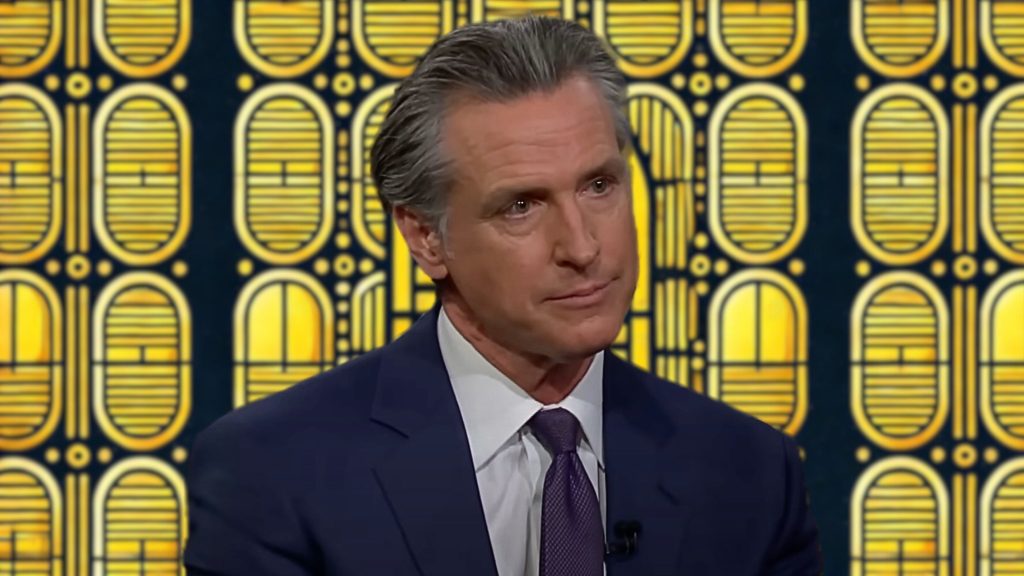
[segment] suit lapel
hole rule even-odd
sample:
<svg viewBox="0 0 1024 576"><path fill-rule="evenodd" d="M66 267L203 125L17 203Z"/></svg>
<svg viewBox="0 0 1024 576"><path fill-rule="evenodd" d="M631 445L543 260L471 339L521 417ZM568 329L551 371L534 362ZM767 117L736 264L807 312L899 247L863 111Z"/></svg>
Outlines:
<svg viewBox="0 0 1024 576"><path fill-rule="evenodd" d="M642 527L636 552L629 556L612 556L607 559L607 576L648 576L658 574L675 574L691 517L684 496L690 476L678 472L691 468L685 460L686 450L679 442L677 426L652 395L642 379L650 377L607 351L605 355L604 390L604 454L606 471L607 515L607 535L609 543L619 540L615 533L615 525L621 521L638 521Z"/></svg>
<svg viewBox="0 0 1024 576"><path fill-rule="evenodd" d="M399 523L411 552L424 576L444 576L452 574L497 575L465 430L440 352L436 334L438 311L436 306L387 350L382 359L372 418L404 436L398 447L375 467L375 473Z"/></svg>

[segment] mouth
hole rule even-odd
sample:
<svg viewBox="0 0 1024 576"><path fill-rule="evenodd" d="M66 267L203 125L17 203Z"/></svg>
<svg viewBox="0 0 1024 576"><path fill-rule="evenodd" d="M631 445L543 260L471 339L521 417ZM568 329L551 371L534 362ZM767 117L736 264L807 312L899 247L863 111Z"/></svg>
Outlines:
<svg viewBox="0 0 1024 576"><path fill-rule="evenodd" d="M560 304L578 307L581 306L588 306L599 302L604 296L611 281L587 284L570 292L565 293L549 299L553 302Z"/></svg>

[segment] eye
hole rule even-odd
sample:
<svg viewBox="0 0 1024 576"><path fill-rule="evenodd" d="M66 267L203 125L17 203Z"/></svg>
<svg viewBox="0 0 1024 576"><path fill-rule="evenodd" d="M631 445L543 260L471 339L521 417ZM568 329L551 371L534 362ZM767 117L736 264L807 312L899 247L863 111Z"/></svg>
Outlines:
<svg viewBox="0 0 1024 576"><path fill-rule="evenodd" d="M509 216L521 216L526 214L530 211L531 205L531 201L527 199L516 199L505 209L505 214Z"/></svg>
<svg viewBox="0 0 1024 576"><path fill-rule="evenodd" d="M590 187L592 191L599 195L605 194L611 189L612 183L610 179L605 177L600 177L591 182Z"/></svg>

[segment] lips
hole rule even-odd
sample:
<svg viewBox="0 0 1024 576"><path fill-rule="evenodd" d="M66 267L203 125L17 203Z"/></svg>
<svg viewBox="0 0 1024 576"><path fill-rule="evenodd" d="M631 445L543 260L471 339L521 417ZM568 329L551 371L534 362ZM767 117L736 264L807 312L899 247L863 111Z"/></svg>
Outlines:
<svg viewBox="0 0 1024 576"><path fill-rule="evenodd" d="M601 283L592 283L552 298L550 300L559 301L580 301L589 299L599 295L611 282L603 282Z"/></svg>

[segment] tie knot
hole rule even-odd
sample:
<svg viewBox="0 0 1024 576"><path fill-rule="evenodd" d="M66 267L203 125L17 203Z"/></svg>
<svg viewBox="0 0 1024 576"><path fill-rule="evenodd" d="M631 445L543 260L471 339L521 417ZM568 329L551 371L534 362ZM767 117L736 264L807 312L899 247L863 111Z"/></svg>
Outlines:
<svg viewBox="0 0 1024 576"><path fill-rule="evenodd" d="M562 408L540 411L533 416L529 423L534 433L553 456L575 451L581 434L581 429L579 423L573 414Z"/></svg>

